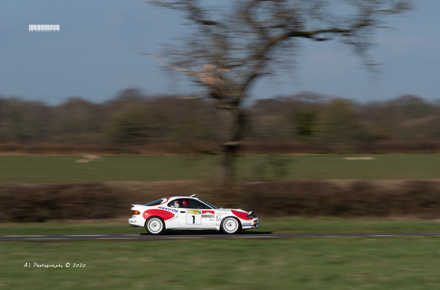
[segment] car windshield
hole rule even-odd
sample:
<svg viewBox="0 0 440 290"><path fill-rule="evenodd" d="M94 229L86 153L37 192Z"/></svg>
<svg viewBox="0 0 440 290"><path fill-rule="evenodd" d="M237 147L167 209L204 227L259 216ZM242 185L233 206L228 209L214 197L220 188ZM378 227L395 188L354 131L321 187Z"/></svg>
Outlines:
<svg viewBox="0 0 440 290"><path fill-rule="evenodd" d="M208 205L214 209L218 209L219 208L203 200L199 199L199 200Z"/></svg>
<svg viewBox="0 0 440 290"><path fill-rule="evenodd" d="M144 206L152 206L160 204L163 202L163 199L160 199L144 204Z"/></svg>

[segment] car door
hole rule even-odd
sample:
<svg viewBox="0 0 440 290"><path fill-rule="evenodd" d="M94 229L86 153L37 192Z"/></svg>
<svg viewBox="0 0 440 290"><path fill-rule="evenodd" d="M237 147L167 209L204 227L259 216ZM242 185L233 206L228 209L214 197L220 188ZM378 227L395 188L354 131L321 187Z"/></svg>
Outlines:
<svg viewBox="0 0 440 290"><path fill-rule="evenodd" d="M180 207L179 208L179 227L186 228L202 228L202 214L201 205L198 201L188 198L184 198L179 200Z"/></svg>
<svg viewBox="0 0 440 290"><path fill-rule="evenodd" d="M216 210L205 205L206 204L201 203L202 215L202 226L205 228L215 228L216 218Z"/></svg>

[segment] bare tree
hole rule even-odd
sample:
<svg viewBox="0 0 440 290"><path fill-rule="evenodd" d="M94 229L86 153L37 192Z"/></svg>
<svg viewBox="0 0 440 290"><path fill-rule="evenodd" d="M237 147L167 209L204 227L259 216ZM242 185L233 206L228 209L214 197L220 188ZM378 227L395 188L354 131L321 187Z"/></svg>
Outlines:
<svg viewBox="0 0 440 290"><path fill-rule="evenodd" d="M410 9L409 0L257 0L242 0L224 1L221 7L210 5L200 0L156 0L151 3L158 6L177 10L194 27L193 34L186 38L178 47L168 46L164 52L166 56L165 67L188 74L196 83L208 89L207 95L216 101L218 116L217 122L218 126L217 135L221 150L219 166L219 180L225 183L232 182L234 175L234 164L233 159L246 130L246 115L241 106L254 82L264 76L273 75L292 60L297 47L302 39L320 42L338 40L351 47L367 66L373 64L368 56L367 52L372 42L371 36L375 30L382 27L386 16L402 13Z"/></svg>

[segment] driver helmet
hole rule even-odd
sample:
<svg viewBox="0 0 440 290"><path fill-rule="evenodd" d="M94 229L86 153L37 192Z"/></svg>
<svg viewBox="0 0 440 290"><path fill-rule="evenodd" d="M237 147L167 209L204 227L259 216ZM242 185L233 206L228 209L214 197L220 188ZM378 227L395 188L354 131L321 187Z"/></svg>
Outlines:
<svg viewBox="0 0 440 290"><path fill-rule="evenodd" d="M183 207L187 208L189 205L189 201L187 200L183 200L182 203Z"/></svg>
<svg viewBox="0 0 440 290"><path fill-rule="evenodd" d="M179 208L179 204L178 200L175 200L174 203L174 207Z"/></svg>

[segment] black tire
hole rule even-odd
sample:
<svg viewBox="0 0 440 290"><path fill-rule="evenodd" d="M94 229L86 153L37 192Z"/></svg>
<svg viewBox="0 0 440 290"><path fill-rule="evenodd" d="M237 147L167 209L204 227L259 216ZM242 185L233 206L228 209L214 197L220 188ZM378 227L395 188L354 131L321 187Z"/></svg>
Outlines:
<svg viewBox="0 0 440 290"><path fill-rule="evenodd" d="M165 225L162 219L158 217L150 217L145 223L145 228L148 233L153 235L157 235L161 233L162 233L165 228Z"/></svg>
<svg viewBox="0 0 440 290"><path fill-rule="evenodd" d="M241 228L239 220L233 217L227 217L225 218L224 218L221 224L221 231L226 234L233 234L237 233L240 229Z"/></svg>

